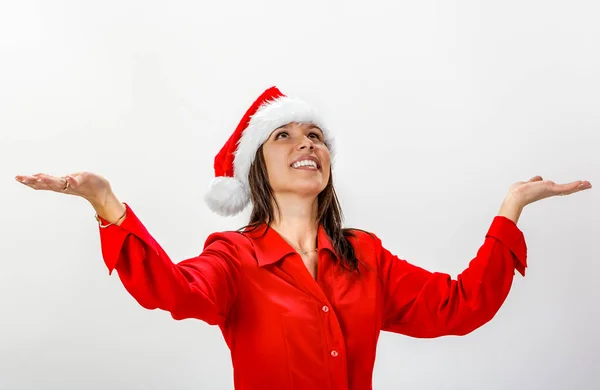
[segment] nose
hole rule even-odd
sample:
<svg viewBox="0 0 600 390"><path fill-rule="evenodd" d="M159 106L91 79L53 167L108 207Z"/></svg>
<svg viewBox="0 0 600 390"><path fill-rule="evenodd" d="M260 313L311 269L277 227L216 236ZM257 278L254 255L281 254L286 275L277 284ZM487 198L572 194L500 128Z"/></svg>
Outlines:
<svg viewBox="0 0 600 390"><path fill-rule="evenodd" d="M307 149L307 148L312 150L315 147L313 141L309 138L306 136L304 136L298 147L301 150Z"/></svg>

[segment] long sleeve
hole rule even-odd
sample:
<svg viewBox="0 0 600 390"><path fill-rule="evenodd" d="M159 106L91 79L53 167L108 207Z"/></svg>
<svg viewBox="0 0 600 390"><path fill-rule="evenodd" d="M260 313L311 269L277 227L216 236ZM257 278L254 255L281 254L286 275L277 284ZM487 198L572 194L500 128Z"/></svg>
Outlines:
<svg viewBox="0 0 600 390"><path fill-rule="evenodd" d="M427 271L395 256L382 246L380 240L376 237L376 248L379 252L378 260L379 271L384 293L383 330L399 333L414 337L429 338L451 335L465 335L485 324L495 316L508 295L516 270L524 277L527 264L527 249L523 234L512 220L496 215L475 258L471 260L468 267L454 280L447 274Z"/></svg>
<svg viewBox="0 0 600 390"><path fill-rule="evenodd" d="M235 242L235 233L213 233L206 240L202 254L175 264L151 235L128 205L124 203L128 213L120 226L112 225L106 228L100 228L102 255L110 275L115 268L126 289L141 306L148 309L160 309L168 311L174 319L194 318L202 320L212 325L222 324L236 298L241 275L241 269ZM101 218L103 224L108 223Z"/></svg>

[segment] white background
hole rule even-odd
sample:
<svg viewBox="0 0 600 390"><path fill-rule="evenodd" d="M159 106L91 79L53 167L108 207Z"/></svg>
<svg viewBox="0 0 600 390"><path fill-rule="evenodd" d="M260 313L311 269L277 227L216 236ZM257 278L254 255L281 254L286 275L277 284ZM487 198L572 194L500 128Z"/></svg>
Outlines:
<svg viewBox="0 0 600 390"><path fill-rule="evenodd" d="M511 293L495 319L469 336L421 340L388 333L381 335L373 381L375 389L596 389L600 387L599 195L600 175L600 41L599 6L594 1L385 1L353 2L314 0L298 2L264 1L2 1L0 6L0 172L1 207L0 274L0 389L232 389L232 373L229 353L218 329L196 320L173 321L167 312L144 310L123 288L116 273L109 277L101 257L98 229L91 206L80 198L33 190L14 181L14 175L42 172L59 175L86 169L106 175L120 200L127 201L175 262L198 254L210 232L240 228L247 220L249 210L235 218L222 218L210 212L201 199L213 175L212 160L252 101L271 84L320 108L338 137L339 153L333 174L348 226L374 231L394 254L431 270L459 274L474 256L511 183L539 175L559 183L588 179L595 188L566 197L545 199L526 207L518 224L526 236L530 266L524 279L517 274Z"/></svg>

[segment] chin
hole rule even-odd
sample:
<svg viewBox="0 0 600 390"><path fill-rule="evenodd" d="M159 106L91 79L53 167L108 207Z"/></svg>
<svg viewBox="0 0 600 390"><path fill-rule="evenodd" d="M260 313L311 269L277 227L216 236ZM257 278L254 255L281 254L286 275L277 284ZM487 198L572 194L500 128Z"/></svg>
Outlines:
<svg viewBox="0 0 600 390"><path fill-rule="evenodd" d="M287 188L288 192L298 194L304 196L316 196L323 191L326 186L326 183L315 182L309 183L301 183L297 180L295 183Z"/></svg>
<svg viewBox="0 0 600 390"><path fill-rule="evenodd" d="M307 186L303 186L299 188L298 187L294 189L294 192L301 194L317 196L323 191L326 186L324 185L318 184L320 185Z"/></svg>

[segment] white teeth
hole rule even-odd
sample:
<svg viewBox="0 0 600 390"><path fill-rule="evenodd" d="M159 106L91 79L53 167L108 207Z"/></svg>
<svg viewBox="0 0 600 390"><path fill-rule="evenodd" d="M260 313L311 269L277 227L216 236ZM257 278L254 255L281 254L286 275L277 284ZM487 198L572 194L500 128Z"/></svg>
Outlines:
<svg viewBox="0 0 600 390"><path fill-rule="evenodd" d="M297 162L292 165L293 168L297 168L303 166L313 166L311 167L317 168L317 164L314 161L310 160L304 160Z"/></svg>

